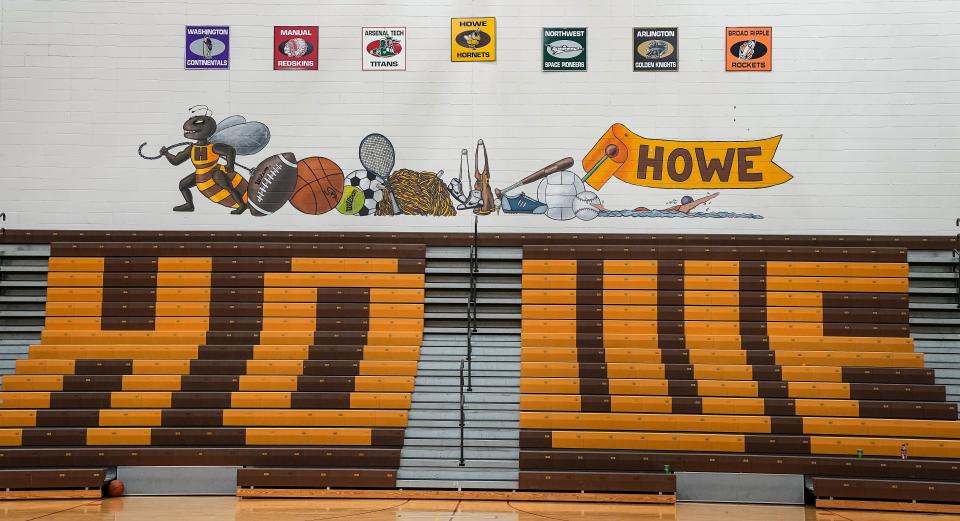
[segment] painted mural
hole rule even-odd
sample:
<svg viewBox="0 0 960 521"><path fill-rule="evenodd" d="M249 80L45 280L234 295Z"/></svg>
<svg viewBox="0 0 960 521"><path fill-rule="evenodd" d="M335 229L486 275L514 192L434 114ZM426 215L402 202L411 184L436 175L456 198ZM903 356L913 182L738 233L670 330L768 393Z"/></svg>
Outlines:
<svg viewBox="0 0 960 521"><path fill-rule="evenodd" d="M786 183L793 177L772 160L782 136L752 141L677 141L650 139L634 133L620 123L612 125L582 158L583 176L572 170L576 162L572 157L562 158L501 189L491 187L489 153L483 140L478 141L473 151L473 167L469 149L461 149L458 175L445 182L443 172L396 169L396 152L391 140L379 133L368 134L359 142L358 159L362 168L346 172L335 162L322 156L297 159L291 151L271 155L252 168L237 162L237 157L257 154L268 146L271 133L266 125L235 114L217 122L206 105L192 106L189 117L183 124L183 136L189 140L160 148L158 154L150 157L143 152L148 143L140 144L139 157L150 160L166 159L174 167L190 161L193 172L180 180L179 189L183 199L172 211L194 212L194 189L212 202L229 208L233 214L271 215L289 203L296 211L313 216L335 211L345 215L368 216L414 215L421 216L451 216L468 211L477 215L514 214L541 215L557 221L620 217L665 218L724 218L763 219L751 212L710 211L710 204L724 189L759 189ZM602 203L601 192L612 178L640 187L691 191L678 199L666 201L659 207L609 208ZM615 190L626 186L617 182Z"/></svg>

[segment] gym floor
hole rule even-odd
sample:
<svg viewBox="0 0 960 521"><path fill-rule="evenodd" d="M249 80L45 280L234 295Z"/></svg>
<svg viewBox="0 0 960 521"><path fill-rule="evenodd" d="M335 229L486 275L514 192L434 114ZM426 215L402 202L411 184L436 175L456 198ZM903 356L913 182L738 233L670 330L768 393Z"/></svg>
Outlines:
<svg viewBox="0 0 960 521"><path fill-rule="evenodd" d="M875 512L846 510L819 510L808 507L683 503L675 506L477 501L375 500L306 500L240 499L232 497L127 497L104 500L49 500L9 501L0 503L0 519L22 521L42 519L46 521L92 521L96 520L177 521L203 520L208 521L234 520L243 521L321 521L325 520L364 521L593 521L633 520L682 521L867 521L960 520L960 516Z"/></svg>

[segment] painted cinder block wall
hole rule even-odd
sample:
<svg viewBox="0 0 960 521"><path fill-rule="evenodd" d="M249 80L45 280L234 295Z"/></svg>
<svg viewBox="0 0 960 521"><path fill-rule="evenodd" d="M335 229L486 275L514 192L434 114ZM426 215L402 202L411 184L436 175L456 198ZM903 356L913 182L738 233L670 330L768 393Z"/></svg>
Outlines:
<svg viewBox="0 0 960 521"><path fill-rule="evenodd" d="M176 184L191 168L141 160L135 150L142 141L154 147L183 141L180 128L191 104L207 104L219 119L235 113L266 123L274 134L269 147L246 165L278 152L331 157L347 171L360 167L356 147L365 133L382 131L396 144L399 168L457 173L460 150L483 138L489 149L493 187L502 187L566 155L579 161L604 131L617 121L646 138L690 140L754 140L784 134L775 160L795 178L786 184L760 190L723 190L710 210L757 213L765 219L682 219L604 218L558 222L539 216L493 215L482 219L483 230L542 232L951 234L960 192L960 3L950 1L734 2L726 1L582 1L578 0L353 2L322 0L201 2L2 0L0 8L0 209L8 214L7 227L73 229L465 231L473 226L469 211L452 218L398 217L306 216L288 206L271 217L236 216L197 195L195 214L174 214L170 208L182 202ZM724 72L724 27L729 25L774 27L773 73ZM678 26L680 41L680 72L636 73L631 70L631 27ZM588 26L589 72L550 73L540 72L541 26ZM230 71L184 71L184 24L230 24L232 62ZM498 28L496 63L450 63L451 16L496 16ZM272 71L273 25L320 25L320 71ZM361 72L361 26L407 26L409 53L406 72ZM697 197L708 191L673 191L636 187L613 179L599 194L607 208L664 207L688 192Z"/></svg>

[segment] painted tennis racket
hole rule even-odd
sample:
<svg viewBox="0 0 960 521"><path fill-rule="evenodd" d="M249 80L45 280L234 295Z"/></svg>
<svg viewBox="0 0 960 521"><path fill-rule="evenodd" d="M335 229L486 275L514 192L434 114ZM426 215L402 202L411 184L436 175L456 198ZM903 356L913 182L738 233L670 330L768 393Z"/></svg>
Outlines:
<svg viewBox="0 0 960 521"><path fill-rule="evenodd" d="M385 188L390 192L394 215L399 215L404 213L400 207L394 190L388 179L393 170L395 163L395 150L391 142L383 134L373 133L364 137L359 146L359 157L362 165L366 171L374 173L379 179Z"/></svg>

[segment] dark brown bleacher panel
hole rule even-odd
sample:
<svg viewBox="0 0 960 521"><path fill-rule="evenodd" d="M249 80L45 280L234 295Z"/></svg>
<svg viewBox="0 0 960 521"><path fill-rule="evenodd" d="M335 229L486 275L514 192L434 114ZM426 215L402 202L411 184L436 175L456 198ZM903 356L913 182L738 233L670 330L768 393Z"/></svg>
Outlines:
<svg viewBox="0 0 960 521"><path fill-rule="evenodd" d="M823 292L822 296L824 308L830 309L835 308L866 308L874 310L878 310L895 309L904 310L908 309L909 303L909 296L905 294L891 293L855 293L833 292Z"/></svg>
<svg viewBox="0 0 960 521"><path fill-rule="evenodd" d="M345 257L368 258L425 258L425 248L424 244L394 244L372 243L363 244L335 243L241 242L236 243L156 242L102 242L98 243L74 242L52 242L51 247L51 257L259 257L325 257L336 258Z"/></svg>
<svg viewBox="0 0 960 521"><path fill-rule="evenodd" d="M0 470L0 499L34 499L99 498L106 475L105 469L101 468L90 469L78 468L71 469L32 469Z"/></svg>
<svg viewBox="0 0 960 521"><path fill-rule="evenodd" d="M955 479L960 471L960 462L955 460L836 457L803 455L774 455L678 452L566 450L520 450L520 470L527 471L568 470L589 468L598 471L621 472L663 472L666 464L675 472L755 472L762 473L857 477L887 476L893 478L940 480Z"/></svg>
<svg viewBox="0 0 960 521"><path fill-rule="evenodd" d="M224 427L184 428L151 427L143 428L97 428L60 427L51 429L37 428L22 428L21 447L76 447L106 445L190 447L224 447L282 445L291 445L277 436L305 432L303 446L314 446L332 443L313 443L312 440L317 439L333 431L340 432L370 433L370 447L400 447L403 443L403 428L353 428L349 427L317 428ZM364 445L364 443L343 443L343 445ZM257 439L272 440L268 443L257 442ZM314 430L320 434L314 435ZM342 441L352 441L346 438Z"/></svg>
<svg viewBox="0 0 960 521"><path fill-rule="evenodd" d="M363 489L378 488L396 488L396 470L390 469L319 468L272 468L242 468L237 470L237 486L241 488L320 488L324 487L341 488L359 488Z"/></svg>
<svg viewBox="0 0 960 521"><path fill-rule="evenodd" d="M373 393L327 392L221 392L150 391L146 392L58 392L42 393L48 398L42 406L51 409L93 409L128 408L214 409L229 409L235 401L248 401L253 404L262 401L282 403L283 407L295 409L347 409L352 407L353 400L359 400L360 404L377 403L376 399L401 397L409 401L409 393ZM37 407L41 404L29 404L17 408ZM370 402L366 399L371 397L376 401Z"/></svg>
<svg viewBox="0 0 960 521"><path fill-rule="evenodd" d="M630 472L625 473L597 472L591 471L575 471L571 472L549 471L521 471L519 475L519 489L529 491L567 491L637 493L676 494L676 476L672 474L650 474Z"/></svg>
<svg viewBox="0 0 960 521"><path fill-rule="evenodd" d="M932 236L918 235L755 235L715 234L551 233L480 233L478 237L480 246L568 245L573 244L637 245L802 246L869 247L897 247L925 250L949 250L958 246L956 237L949 235ZM408 243L455 246L471 246L475 237L468 233L426 232L319 232L187 231L177 230L155 231L101 230L25 230L7 229L0 237L0 243L21 244L47 244L55 242L150 242L164 241L185 242L265 242L384 243Z"/></svg>
<svg viewBox="0 0 960 521"><path fill-rule="evenodd" d="M907 250L903 248L855 248L799 246L795 247L781 246L744 246L740 247L726 246L633 246L580 245L573 246L523 246L523 258L533 260L581 259L588 260L634 259L643 260L728 260L751 261L828 261L851 262L907 262Z"/></svg>
<svg viewBox="0 0 960 521"><path fill-rule="evenodd" d="M45 470L30 469L12 470L0 470L0 489L15 490L42 489L63 489L86 488L98 490L103 486L105 478L105 469L101 468L90 469L76 468L69 469Z"/></svg>
<svg viewBox="0 0 960 521"><path fill-rule="evenodd" d="M859 499L891 501L956 503L960 497L960 483L954 482L943 482L879 479L823 478L816 476L813 480L814 494L819 498L842 499Z"/></svg>
<svg viewBox="0 0 960 521"><path fill-rule="evenodd" d="M307 447L285 448L267 447L261 448L247 447L225 448L178 448L144 447L133 448L87 447L73 447L68 449L35 448L23 449L3 448L0 452L0 468L63 467L79 467L103 465L150 466L213 466L220 465L283 466L348 467L352 468L369 467L396 468L400 462L400 448L354 447Z"/></svg>
<svg viewBox="0 0 960 521"><path fill-rule="evenodd" d="M103 288L128 287L127 278L131 270L143 271L144 276L138 277L138 284L131 285L150 292L156 289L157 283L157 256L137 259L105 258L103 265ZM155 304L155 299L148 302L148 307L139 314L109 316L101 321L101 328L105 330L120 330L153 329L153 321L156 311L149 308L149 304ZM122 294L115 291L103 291L102 307L115 308L123 305ZM139 318L134 320L127 319L132 316Z"/></svg>
<svg viewBox="0 0 960 521"><path fill-rule="evenodd" d="M594 358L603 363L602 352L598 356L587 346L591 343L602 342L602 327L595 326L602 323L603 313L602 308L603 272L603 261L577 261L576 268L576 316L577 358L580 363ZM605 381L607 375L604 365L589 371L579 373L581 378L594 378ZM609 410L609 400L595 400L589 402L595 410L600 411ZM609 395L609 388L601 387L594 389L593 394L604 395ZM599 295L599 302L595 299L591 295Z"/></svg>

